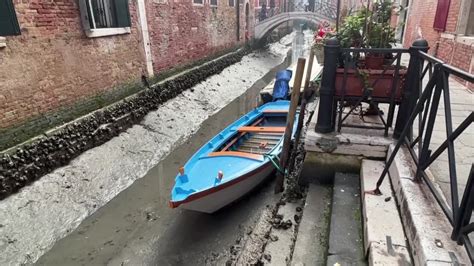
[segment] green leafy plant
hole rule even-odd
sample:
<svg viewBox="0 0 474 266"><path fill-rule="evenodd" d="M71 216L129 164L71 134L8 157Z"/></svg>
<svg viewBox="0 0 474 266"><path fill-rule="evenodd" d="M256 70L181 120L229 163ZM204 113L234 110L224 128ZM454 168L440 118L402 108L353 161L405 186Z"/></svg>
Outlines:
<svg viewBox="0 0 474 266"><path fill-rule="evenodd" d="M391 27L390 22L391 15L394 8L390 0L376 0L371 7L365 7L351 15L346 17L342 25L339 30L338 37L342 47L348 48L353 47L382 48L390 48L393 43L395 43L395 29Z"/></svg>

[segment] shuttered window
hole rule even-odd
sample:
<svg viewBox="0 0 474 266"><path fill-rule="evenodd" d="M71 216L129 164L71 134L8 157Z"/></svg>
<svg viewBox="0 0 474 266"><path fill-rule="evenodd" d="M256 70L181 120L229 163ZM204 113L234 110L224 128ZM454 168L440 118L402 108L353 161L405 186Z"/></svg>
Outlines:
<svg viewBox="0 0 474 266"><path fill-rule="evenodd" d="M446 24L448 16L450 4L451 0L438 0L438 2L433 28L440 31L444 31L446 27Z"/></svg>
<svg viewBox="0 0 474 266"><path fill-rule="evenodd" d="M86 29L116 28L121 28L130 27L131 23L129 9L129 0L81 0L81 12L84 17L84 25Z"/></svg>
<svg viewBox="0 0 474 266"><path fill-rule="evenodd" d="M0 0L0 36L20 35L21 34L18 22L12 0Z"/></svg>

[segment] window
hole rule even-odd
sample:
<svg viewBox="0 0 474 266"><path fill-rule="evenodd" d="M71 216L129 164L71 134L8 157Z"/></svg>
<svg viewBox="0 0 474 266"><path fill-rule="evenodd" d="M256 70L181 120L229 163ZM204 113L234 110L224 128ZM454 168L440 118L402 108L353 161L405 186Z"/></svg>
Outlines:
<svg viewBox="0 0 474 266"><path fill-rule="evenodd" d="M1 0L0 3L0 36L20 35L21 34L18 22L13 4L12 0Z"/></svg>
<svg viewBox="0 0 474 266"><path fill-rule="evenodd" d="M450 4L450 0L439 0L438 3L434 22L433 27L435 30L444 31L446 27L446 23L447 21Z"/></svg>
<svg viewBox="0 0 474 266"><path fill-rule="evenodd" d="M229 5L230 7L234 7L235 4L235 0L229 0Z"/></svg>
<svg viewBox="0 0 474 266"><path fill-rule="evenodd" d="M213 6L217 6L218 4L218 0L210 0L210 5Z"/></svg>
<svg viewBox="0 0 474 266"><path fill-rule="evenodd" d="M204 1L205 0L193 0L193 3L196 4L201 4L202 5Z"/></svg>
<svg viewBox="0 0 474 266"><path fill-rule="evenodd" d="M129 9L129 0L80 0L80 5L84 28L88 37L96 37L121 34L130 33L130 29L131 23Z"/></svg>

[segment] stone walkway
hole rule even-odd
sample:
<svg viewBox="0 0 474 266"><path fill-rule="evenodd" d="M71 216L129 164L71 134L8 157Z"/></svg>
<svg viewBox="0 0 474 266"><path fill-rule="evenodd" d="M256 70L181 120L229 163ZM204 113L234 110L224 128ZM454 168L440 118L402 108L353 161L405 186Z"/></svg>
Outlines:
<svg viewBox="0 0 474 266"><path fill-rule="evenodd" d="M458 180L458 184L459 202L461 200L473 161L474 155L474 126L470 125L458 138L454 143L456 162L456 168ZM453 131L457 128L462 121L467 118L474 109L474 93L459 82L452 78L449 79L451 109L452 115ZM435 177L449 203L451 203L450 181L448 157L447 151L444 151L441 155L430 167L431 172ZM430 148L434 152L446 139L444 98L441 97ZM402 55L402 65L408 66L409 58L408 54ZM429 79L428 73L423 80L423 90ZM418 121L415 120L414 133L416 136L417 125Z"/></svg>

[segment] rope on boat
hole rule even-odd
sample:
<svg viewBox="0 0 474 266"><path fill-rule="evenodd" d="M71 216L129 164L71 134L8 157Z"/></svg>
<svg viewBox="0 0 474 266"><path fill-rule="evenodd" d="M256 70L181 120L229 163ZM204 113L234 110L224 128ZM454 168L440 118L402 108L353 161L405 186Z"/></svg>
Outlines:
<svg viewBox="0 0 474 266"><path fill-rule="evenodd" d="M263 154L264 157L268 158L273 165L277 170L278 171L284 175L287 173L286 169L282 169L277 156L273 154Z"/></svg>

